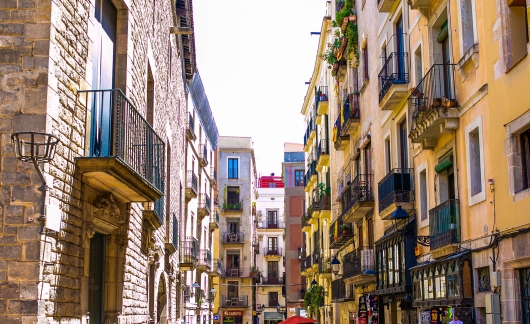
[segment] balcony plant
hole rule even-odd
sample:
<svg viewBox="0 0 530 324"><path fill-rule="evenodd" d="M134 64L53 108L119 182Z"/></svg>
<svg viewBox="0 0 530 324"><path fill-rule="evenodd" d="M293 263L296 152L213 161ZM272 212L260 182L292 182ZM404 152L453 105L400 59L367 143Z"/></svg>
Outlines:
<svg viewBox="0 0 530 324"><path fill-rule="evenodd" d="M343 224L342 227L342 229L343 235L347 235L349 232L350 228L347 224Z"/></svg>
<svg viewBox="0 0 530 324"><path fill-rule="evenodd" d="M320 197L326 196L330 194L330 186L328 186L324 183L322 182L318 184L318 188L319 196Z"/></svg>

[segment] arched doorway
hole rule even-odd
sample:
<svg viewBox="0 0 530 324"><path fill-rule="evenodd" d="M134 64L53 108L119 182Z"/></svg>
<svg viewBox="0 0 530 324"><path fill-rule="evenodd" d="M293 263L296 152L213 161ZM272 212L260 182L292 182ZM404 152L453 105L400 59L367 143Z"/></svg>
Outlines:
<svg viewBox="0 0 530 324"><path fill-rule="evenodd" d="M168 315L167 308L167 300L166 285L165 280L163 275L161 275L160 278L158 286L157 297L157 314L156 323L163 324L164 324L168 323L167 319Z"/></svg>

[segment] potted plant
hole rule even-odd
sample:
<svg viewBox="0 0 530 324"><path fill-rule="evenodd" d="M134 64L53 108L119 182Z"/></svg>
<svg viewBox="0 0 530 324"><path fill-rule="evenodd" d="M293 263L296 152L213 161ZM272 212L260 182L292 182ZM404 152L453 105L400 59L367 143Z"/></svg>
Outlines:
<svg viewBox="0 0 530 324"><path fill-rule="evenodd" d="M350 228L347 224L343 224L342 227L342 231L343 235L347 235L349 232Z"/></svg>

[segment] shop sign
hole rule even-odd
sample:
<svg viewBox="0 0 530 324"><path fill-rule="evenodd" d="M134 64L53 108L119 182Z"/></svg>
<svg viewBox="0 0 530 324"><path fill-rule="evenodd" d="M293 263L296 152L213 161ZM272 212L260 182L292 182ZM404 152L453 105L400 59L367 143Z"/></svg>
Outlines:
<svg viewBox="0 0 530 324"><path fill-rule="evenodd" d="M243 316L243 311L235 310L230 310L226 311L223 311L223 316Z"/></svg>

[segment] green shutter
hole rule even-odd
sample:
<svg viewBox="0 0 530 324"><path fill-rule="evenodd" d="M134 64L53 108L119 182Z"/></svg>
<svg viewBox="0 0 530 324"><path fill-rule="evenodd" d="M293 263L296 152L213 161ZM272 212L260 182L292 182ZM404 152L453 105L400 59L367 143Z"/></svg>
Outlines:
<svg viewBox="0 0 530 324"><path fill-rule="evenodd" d="M439 173L445 170L453 165L453 163L452 156L446 158L436 165L434 169L437 173Z"/></svg>

